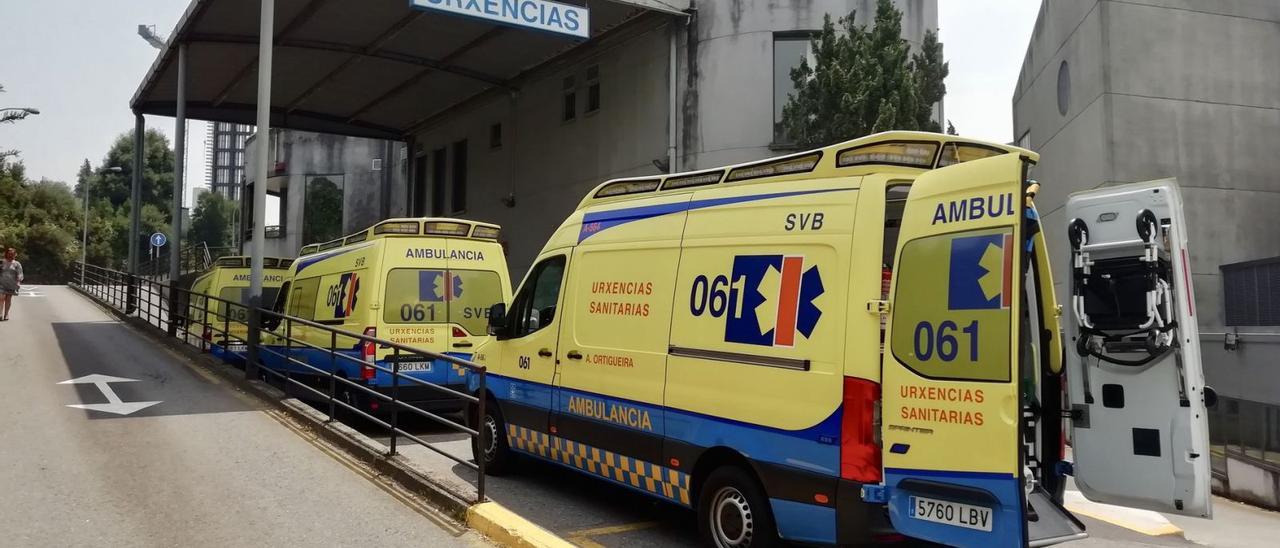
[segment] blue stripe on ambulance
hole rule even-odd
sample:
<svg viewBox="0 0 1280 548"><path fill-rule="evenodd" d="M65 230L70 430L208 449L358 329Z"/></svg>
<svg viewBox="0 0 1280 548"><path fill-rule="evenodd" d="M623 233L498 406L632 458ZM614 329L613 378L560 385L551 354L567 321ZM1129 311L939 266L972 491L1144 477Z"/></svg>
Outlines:
<svg viewBox="0 0 1280 548"><path fill-rule="evenodd" d="M335 369L338 375L357 380L361 375L361 364L353 359L359 359L360 352L353 349L338 350L333 353L342 355L331 358L329 350L295 347L291 349L284 346L272 345L265 345L259 354L264 366L279 372L318 375L327 374L331 367ZM434 360L430 371L405 371L403 375L440 385L464 383L466 377L465 371L449 362L442 360ZM370 385L389 388L392 384L391 373L378 370ZM463 359L470 359L470 353L446 353L446 355ZM286 356L290 356L295 360L306 363L319 370L311 369L289 360ZM384 360L377 363L380 367L392 369L392 364ZM410 381L401 380L400 386L412 386L417 384Z"/></svg>
<svg viewBox="0 0 1280 548"><path fill-rule="evenodd" d="M778 198L857 190L853 188L841 188L837 189L821 189L775 193L684 201L675 203L643 206L596 212L589 212L584 215L578 241L579 243L602 230L631 222L674 213L719 206Z"/></svg>
<svg viewBox="0 0 1280 548"><path fill-rule="evenodd" d="M839 468L838 439L841 409L837 408L828 418L811 427L793 431L767 427L691 412L536 383L489 373L486 382L499 402L555 410L563 415L592 420L601 424L645 434L664 436L669 440L705 449L720 446L729 447L755 462L796 469L836 479ZM688 474L680 470L636 459L587 444L562 438L528 426L508 424L508 444L514 450L579 470L646 494L687 506L691 504L693 494L679 491L682 484L688 490ZM780 532L787 539L831 543L835 541L836 515L833 508L796 501L770 499L775 512L797 517L798 522L785 525ZM631 427L625 424L569 412L569 403L572 397L582 397L604 402L605 408L616 405L637 409L654 417L649 430ZM476 376L472 375L467 382L472 391L478 388ZM652 485L645 478L659 476ZM589 457L579 462L583 450ZM669 481L671 477L679 478L683 483ZM669 495L664 483L674 489Z"/></svg>

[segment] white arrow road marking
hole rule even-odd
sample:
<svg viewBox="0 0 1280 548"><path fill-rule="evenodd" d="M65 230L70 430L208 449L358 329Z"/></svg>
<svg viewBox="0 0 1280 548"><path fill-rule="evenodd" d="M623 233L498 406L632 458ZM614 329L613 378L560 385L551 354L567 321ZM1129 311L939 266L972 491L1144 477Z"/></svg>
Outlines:
<svg viewBox="0 0 1280 548"><path fill-rule="evenodd" d="M162 403L161 401L142 402L123 402L115 392L110 388L109 383L116 382L138 382L138 380L97 374L93 374L57 383L58 384L94 384L104 395L109 402L105 404L68 404L67 407L111 413L119 415L128 415L157 404Z"/></svg>
<svg viewBox="0 0 1280 548"><path fill-rule="evenodd" d="M36 291L41 286L32 285L28 285L20 288L18 296L23 297L43 297L46 296L42 293L37 293Z"/></svg>

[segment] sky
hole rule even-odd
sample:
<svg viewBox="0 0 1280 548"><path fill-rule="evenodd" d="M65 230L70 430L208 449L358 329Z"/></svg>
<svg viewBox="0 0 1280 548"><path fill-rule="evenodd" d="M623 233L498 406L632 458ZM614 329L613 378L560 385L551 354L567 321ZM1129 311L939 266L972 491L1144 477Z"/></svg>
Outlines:
<svg viewBox="0 0 1280 548"><path fill-rule="evenodd" d="M186 0L114 0L110 1L62 0L0 0L0 81L6 92L0 94L0 107L35 107L41 113L16 123L0 126L0 149L19 149L30 179L48 178L73 184L80 165L86 158L97 168L116 137L132 130L134 122L128 103L159 51L137 35L138 24L156 25L157 32L166 37L185 10ZM203 185L205 176L203 145L207 134L204 122L191 122L188 132L187 179ZM161 129L172 140L176 128L173 118L147 117L147 127Z"/></svg>
<svg viewBox="0 0 1280 548"><path fill-rule="evenodd" d="M158 53L137 34L138 24L153 24L164 37L170 33L188 3L184 0L59 0L0 0L0 82L7 92L0 95L0 107L35 107L42 113L15 124L0 126L0 149L19 149L30 178L46 178L73 183L80 163L86 158L96 167L116 137L132 128L133 118L127 104ZM1011 96L1040 4L1035 0L938 0L940 36L950 69L944 113L962 135L1002 142L1011 142ZM188 131L187 180L203 186L205 175L204 159L205 123L192 122ZM147 117L147 125L161 130L172 139L176 127L172 118Z"/></svg>

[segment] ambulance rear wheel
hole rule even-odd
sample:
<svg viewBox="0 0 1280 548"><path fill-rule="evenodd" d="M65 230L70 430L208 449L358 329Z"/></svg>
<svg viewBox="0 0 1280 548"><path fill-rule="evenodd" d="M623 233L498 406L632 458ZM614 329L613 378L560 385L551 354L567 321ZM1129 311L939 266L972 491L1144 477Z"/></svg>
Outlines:
<svg viewBox="0 0 1280 548"><path fill-rule="evenodd" d="M512 469L515 456L510 449L506 434L506 426L500 410L493 399L487 399L485 407L485 414L477 423L480 436L473 438L473 454L478 464L483 458L486 475L504 475Z"/></svg>
<svg viewBox="0 0 1280 548"><path fill-rule="evenodd" d="M770 548L780 545L777 530L767 498L756 480L740 468L733 466L725 466L713 471L704 483L698 498L698 518L700 530L705 544L717 548Z"/></svg>

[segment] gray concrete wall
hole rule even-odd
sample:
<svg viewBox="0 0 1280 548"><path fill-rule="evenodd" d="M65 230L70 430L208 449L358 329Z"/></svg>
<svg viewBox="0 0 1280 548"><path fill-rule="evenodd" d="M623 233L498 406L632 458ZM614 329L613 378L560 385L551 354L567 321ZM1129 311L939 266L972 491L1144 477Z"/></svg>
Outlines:
<svg viewBox="0 0 1280 548"><path fill-rule="evenodd" d="M279 188L284 201L280 219L285 231L284 238L270 238L263 242L268 256L294 257L302 246L311 243L303 241L303 228L306 182L317 175L343 180L344 196L342 227L345 235L365 228L385 218L405 215L403 203L393 192L405 187L402 161L398 161L401 144L387 141L296 131L273 131L268 162L269 188ZM252 165L255 149L250 146L246 156L246 165ZM374 159L382 159L381 170L372 169ZM275 173L272 167L283 162L283 173Z"/></svg>
<svg viewBox="0 0 1280 548"><path fill-rule="evenodd" d="M695 2L698 8L693 40L683 43L680 51L682 116L681 120L683 169L693 170L769 157L783 153L773 145L774 88L773 83L773 49L775 33L820 30L826 14L834 20L856 11L855 23L867 25L873 22L876 2L872 0L755 0L711 1ZM921 43L927 30L937 31L937 0L895 0L896 7L903 12L903 36L915 47Z"/></svg>
<svg viewBox="0 0 1280 548"><path fill-rule="evenodd" d="M1046 230L1055 256L1065 256L1063 204L1068 193L1112 183L1178 177L1186 204L1196 305L1202 337L1207 382L1226 396L1280 404L1280 339L1245 336L1239 351L1227 352L1222 347L1223 318L1221 265L1280 255L1280 226L1274 219L1280 208L1280 178L1274 165L1280 145L1280 67L1274 54L1280 50L1280 4L1238 0L1213 3L1145 0L1140 2L1045 3L1028 51L1014 99L1015 137L1029 130L1031 146L1043 155L1034 176L1045 185L1039 204L1045 214ZM1058 67L1064 58L1070 68L1070 107L1065 116L1058 112ZM1067 272L1061 267L1054 275L1062 293ZM1242 332L1274 332L1278 329L1240 326Z"/></svg>
<svg viewBox="0 0 1280 548"><path fill-rule="evenodd" d="M650 16L633 21L596 42L571 50L561 59L528 75L514 96L495 92L449 114L415 135L416 154L428 154L428 175L432 151L465 138L469 142L468 197L465 212L444 212L504 225L512 277L519 280L551 233L592 187L609 178L660 173L652 161L667 159L668 146L670 17ZM773 140L773 33L819 30L825 13L837 18L856 10L858 22L869 23L874 15L874 0L700 0L690 33L678 22L678 170L690 170L780 155L770 146ZM926 29L937 30L937 0L898 0L894 3L904 11L903 34L914 46L920 44ZM602 110L585 116L585 70L594 64L600 67ZM573 123L560 121L564 77L574 75L578 84L579 116ZM489 149L489 127L495 123L503 124L503 148ZM515 207L507 207L502 199L514 194Z"/></svg>

